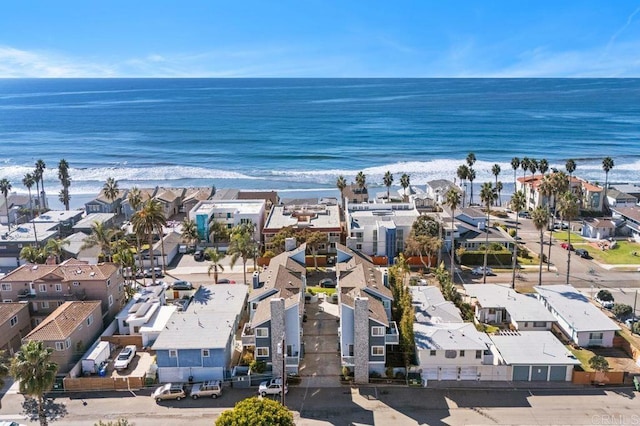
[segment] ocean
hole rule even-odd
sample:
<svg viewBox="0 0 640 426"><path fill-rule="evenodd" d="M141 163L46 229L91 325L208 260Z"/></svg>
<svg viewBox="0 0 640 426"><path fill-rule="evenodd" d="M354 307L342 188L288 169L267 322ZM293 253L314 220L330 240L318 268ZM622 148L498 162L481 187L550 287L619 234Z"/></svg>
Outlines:
<svg viewBox="0 0 640 426"><path fill-rule="evenodd" d="M57 179L57 164L62 157L70 164L72 206L77 207L99 192L108 176L118 180L120 187L185 186L278 190L283 198L338 194L334 184L341 173L351 183L359 171L364 171L370 188L383 192L382 177L387 170L392 172L398 185L402 173L410 174L411 185L423 185L434 178L454 179L457 168L471 151L477 156L475 185L494 179L490 169L495 162L503 168L500 177L507 194L513 189L513 170L509 162L514 156L548 160L551 166L561 169L569 157L577 161L576 175L595 182L603 182L602 159L609 155L616 165L609 175L609 182L640 182L640 79L1 79L0 84L0 178L7 177L17 192L27 192L20 181L38 159L46 161L45 188L54 207L60 207L56 200L61 187Z"/></svg>

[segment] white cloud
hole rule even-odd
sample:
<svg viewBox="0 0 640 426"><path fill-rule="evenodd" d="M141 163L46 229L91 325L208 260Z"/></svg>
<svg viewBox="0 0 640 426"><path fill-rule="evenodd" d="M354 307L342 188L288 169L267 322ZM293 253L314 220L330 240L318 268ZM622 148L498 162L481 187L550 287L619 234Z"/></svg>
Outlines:
<svg viewBox="0 0 640 426"><path fill-rule="evenodd" d="M21 50L8 46L0 46L0 77L6 78L23 77L73 77L96 76L105 77L114 76L115 72L112 68L103 64L98 64L84 61L80 62L76 62L52 53L47 53L32 51Z"/></svg>

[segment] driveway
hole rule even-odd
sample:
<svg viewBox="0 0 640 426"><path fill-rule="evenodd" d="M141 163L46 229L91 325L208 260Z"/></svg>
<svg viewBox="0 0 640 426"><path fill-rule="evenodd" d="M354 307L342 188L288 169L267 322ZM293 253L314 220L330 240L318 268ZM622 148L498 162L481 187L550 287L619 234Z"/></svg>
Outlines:
<svg viewBox="0 0 640 426"><path fill-rule="evenodd" d="M341 365L338 349L338 306L324 301L324 298L315 303L309 303L305 305L307 317L307 321L303 323L303 334L305 353L300 369L300 375L302 380L301 387L333 387L340 386L339 378Z"/></svg>

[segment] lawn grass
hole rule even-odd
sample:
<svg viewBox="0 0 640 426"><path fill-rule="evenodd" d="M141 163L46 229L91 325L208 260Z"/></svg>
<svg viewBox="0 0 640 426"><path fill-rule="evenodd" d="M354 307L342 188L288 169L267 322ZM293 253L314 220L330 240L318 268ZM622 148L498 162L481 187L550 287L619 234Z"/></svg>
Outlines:
<svg viewBox="0 0 640 426"><path fill-rule="evenodd" d="M607 264L640 264L640 256L634 256L633 253L636 252L640 255L640 244L626 241L617 241L616 245L613 249L609 249L604 251L595 249L593 246L588 249L589 253L596 261Z"/></svg>
<svg viewBox="0 0 640 426"><path fill-rule="evenodd" d="M554 231L553 234L553 238L560 241L568 241L568 231ZM586 240L580 236L574 233L572 233L571 238L571 242L572 244L577 243L581 243L586 242ZM548 233L544 233L547 235L548 237Z"/></svg>
<svg viewBox="0 0 640 426"><path fill-rule="evenodd" d="M331 288L311 287L307 287L307 291L309 292L313 292L313 294L323 293L329 296L334 295L332 294L336 293L336 288Z"/></svg>
<svg viewBox="0 0 640 426"><path fill-rule="evenodd" d="M585 371L595 371L589 367L589 359L596 355L595 353L585 348L577 349L574 348L569 345L565 345L581 363L582 367Z"/></svg>

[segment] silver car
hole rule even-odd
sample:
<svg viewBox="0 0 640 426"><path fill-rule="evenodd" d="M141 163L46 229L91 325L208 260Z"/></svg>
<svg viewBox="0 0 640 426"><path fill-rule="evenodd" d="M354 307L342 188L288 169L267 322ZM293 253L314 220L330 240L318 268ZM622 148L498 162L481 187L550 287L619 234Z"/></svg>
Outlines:
<svg viewBox="0 0 640 426"><path fill-rule="evenodd" d="M191 392L191 396L193 399L197 399L200 397L209 397L216 398L222 395L222 386L220 381L214 380L201 383L197 383L193 385Z"/></svg>

